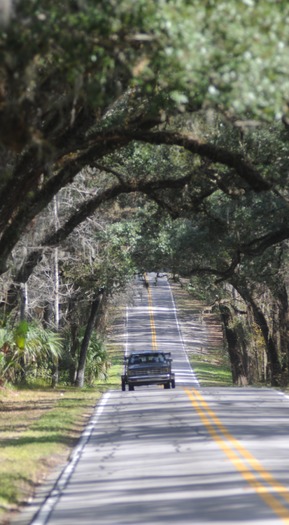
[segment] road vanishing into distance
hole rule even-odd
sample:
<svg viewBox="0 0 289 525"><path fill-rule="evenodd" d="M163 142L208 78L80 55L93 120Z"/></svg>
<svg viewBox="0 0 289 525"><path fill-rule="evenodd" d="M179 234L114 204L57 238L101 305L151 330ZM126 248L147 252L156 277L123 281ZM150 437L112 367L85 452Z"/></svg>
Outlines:
<svg viewBox="0 0 289 525"><path fill-rule="evenodd" d="M266 525L289 524L289 398L276 390L262 388L201 388L190 366L186 355L170 287L165 277L159 278L155 287L153 274L148 274L150 285L148 289L139 281L135 287L134 304L127 308L124 352L150 350L171 351L176 379L176 388L168 390L154 386L136 388L134 392L110 391L103 396L69 463L60 476L53 489L32 520L30 525L176 525L239 524Z"/></svg>

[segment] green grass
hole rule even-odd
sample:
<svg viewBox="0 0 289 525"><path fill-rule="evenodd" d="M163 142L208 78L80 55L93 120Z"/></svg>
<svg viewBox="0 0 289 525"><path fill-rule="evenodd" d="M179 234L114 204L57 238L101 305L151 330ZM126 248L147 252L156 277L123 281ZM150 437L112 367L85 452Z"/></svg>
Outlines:
<svg viewBox="0 0 289 525"><path fill-rule="evenodd" d="M202 319L207 323L208 341L205 348L187 348L190 362L193 369L199 381L201 386L218 386L222 387L227 386L232 386L232 378L228 356L224 350L223 338L219 320L215 314L208 314ZM197 315L201 318L205 304L198 299L194 299L187 291L187 282L183 279L184 283L183 287L175 283L171 283L171 286L178 312L178 316L183 333L190 339L190 322L193 315Z"/></svg>
<svg viewBox="0 0 289 525"><path fill-rule="evenodd" d="M207 387L214 386L218 386L223 387L228 386L232 386L232 376L230 368L221 358L220 363L216 363L212 355L204 357L198 356L191 356L190 362L199 381L201 386Z"/></svg>
<svg viewBox="0 0 289 525"><path fill-rule="evenodd" d="M95 405L100 395L98 391L91 389L79 389L65 388L52 390L46 389L36 389L34 386L33 390L25 389L2 390L0 397L1 410L0 415L0 521L7 510L17 507L19 503L29 498L35 487L55 465L66 461L72 448L75 444Z"/></svg>
<svg viewBox="0 0 289 525"><path fill-rule="evenodd" d="M50 473L53 468L66 462L82 431L89 419L100 396L109 389L120 389L120 377L122 366L120 356L114 356L112 351L112 363L106 380L99 379L94 387L89 387L81 389L60 386L53 390L41 383L19 388L1 388L0 394L0 523L4 523L10 511L18 508L21 503L26 501L30 498L38 484Z"/></svg>
<svg viewBox="0 0 289 525"><path fill-rule="evenodd" d="M122 371L122 365L118 364L114 364L110 367L108 376L106 380L100 379L96 381L95 385L99 392L103 393L108 390L111 390L120 389L121 381L120 383L120 378Z"/></svg>

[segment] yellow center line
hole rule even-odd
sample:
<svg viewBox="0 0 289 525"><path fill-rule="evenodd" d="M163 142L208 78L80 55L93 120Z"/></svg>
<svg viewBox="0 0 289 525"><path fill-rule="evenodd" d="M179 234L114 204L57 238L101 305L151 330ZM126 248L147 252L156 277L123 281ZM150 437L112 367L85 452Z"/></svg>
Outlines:
<svg viewBox="0 0 289 525"><path fill-rule="evenodd" d="M289 494L288 489L274 479L272 475L264 469L258 460L248 451L231 435L218 418L198 391L194 389L190 390L184 389L190 399L195 409L211 436L246 481L262 499L282 520L287 525L289 525L289 510L273 495L269 491L269 487L265 485L257 478L256 473L265 480L278 495L288 502ZM244 459L250 464L253 471L245 464ZM237 455L236 450L243 458ZM221 434L217 433L217 429Z"/></svg>
<svg viewBox="0 0 289 525"><path fill-rule="evenodd" d="M194 393L199 399L201 404L210 416L213 421L223 434L233 445L238 451L248 462L255 471L257 471L262 478L277 491L282 494L282 496L289 504L289 490L275 479L247 449L233 436L229 432L216 415L211 409L208 404L203 397L198 391L194 389Z"/></svg>
<svg viewBox="0 0 289 525"><path fill-rule="evenodd" d="M147 288L148 292L148 305L150 321L151 330L152 338L152 348L155 352L157 349L156 330L155 325L153 311L153 307L152 296L151 292L150 287ZM145 279L147 283L148 283L146 275L145 274Z"/></svg>

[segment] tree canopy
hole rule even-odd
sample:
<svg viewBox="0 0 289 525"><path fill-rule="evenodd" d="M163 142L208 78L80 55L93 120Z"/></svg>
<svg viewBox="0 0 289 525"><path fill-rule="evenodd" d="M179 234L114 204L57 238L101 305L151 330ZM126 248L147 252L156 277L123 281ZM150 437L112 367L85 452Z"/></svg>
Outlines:
<svg viewBox="0 0 289 525"><path fill-rule="evenodd" d="M60 246L65 254L58 261L55 271L75 294L78 286L88 288L91 281L100 289L105 285L115 289L145 263L150 268L168 267L187 276L210 274L235 286L252 307L263 283L279 302L277 281L271 278L274 269L286 287L287 240L289 235L288 212L288 108L289 6L286 1L264 0L192 0L142 0L135 2L128 0L67 0L63 2L28 0L13 3L13 9L4 9L0 39L0 272L3 276L3 303L15 307L19 289L42 268L50 251ZM67 261L68 252L79 261L83 252L82 267L73 268ZM86 243L78 241L84 232L90 240ZM97 246L97 256L91 243Z"/></svg>
<svg viewBox="0 0 289 525"><path fill-rule="evenodd" d="M259 167L250 147L244 140L238 146L236 133L235 144L226 142L231 127L228 122L220 124L217 135L208 140L205 134L196 133L193 122L195 110L213 108L223 112L241 134L249 126L258 127L258 119L269 122L286 114L288 38L283 25L289 10L287 2L255 1L230 2L196 1L129 2L64 2L60 5L50 2L31 1L17 3L13 14L1 37L0 50L2 69L0 122L3 151L1 186L0 219L2 234L0 242L2 271L11 252L29 223L51 200L61 188L70 183L80 170L99 161L136 140L157 145L178 146L201 158L234 171L256 191L268 190L273 181L271 176L263 177L263 164ZM190 125L188 130L182 116L184 112L189 112ZM129 164L134 157L131 148L128 152ZM104 192L103 199L111 198ZM113 191L121 193L122 187Z"/></svg>

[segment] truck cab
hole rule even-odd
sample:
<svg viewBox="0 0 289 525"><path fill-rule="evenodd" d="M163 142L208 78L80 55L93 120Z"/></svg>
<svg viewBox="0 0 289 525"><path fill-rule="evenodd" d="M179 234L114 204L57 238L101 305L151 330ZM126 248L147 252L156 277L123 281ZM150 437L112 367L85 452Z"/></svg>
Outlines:
<svg viewBox="0 0 289 525"><path fill-rule="evenodd" d="M129 356L125 356L124 361L124 372L121 377L122 390L125 391L127 385L129 390L134 390L134 386L155 385L162 385L166 388L175 388L175 376L171 369L172 359L170 353L155 351L148 352L132 352Z"/></svg>

